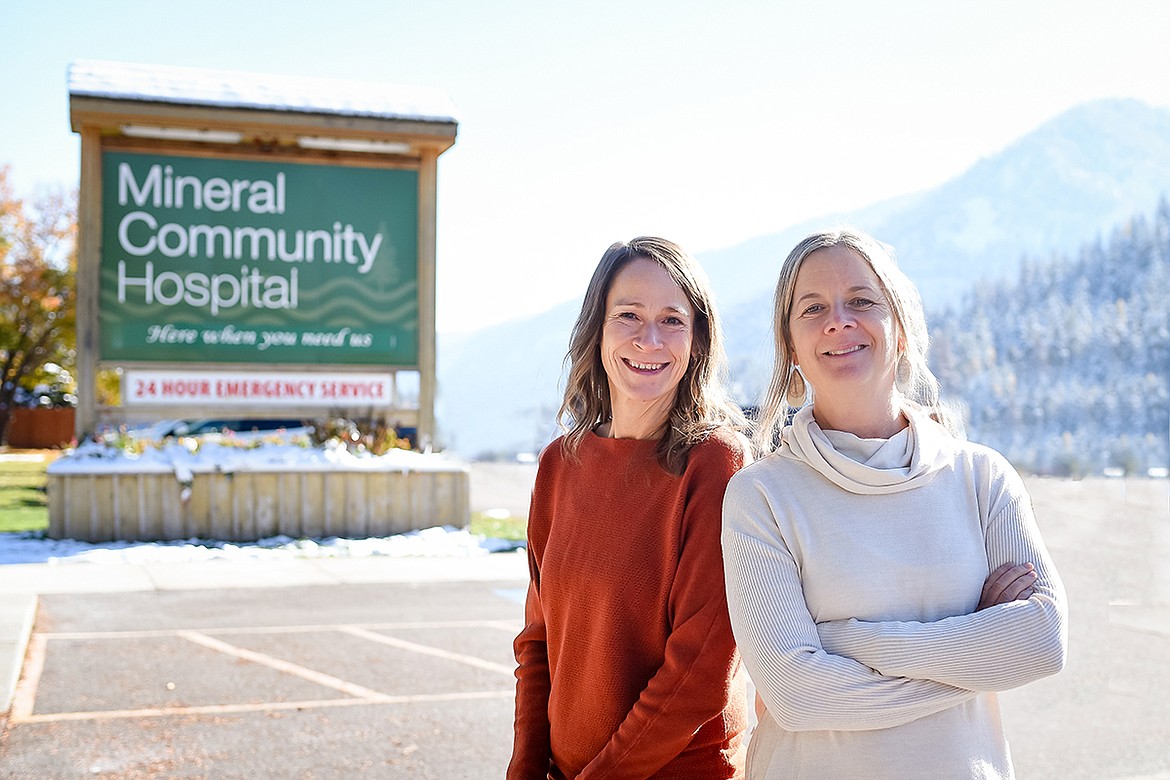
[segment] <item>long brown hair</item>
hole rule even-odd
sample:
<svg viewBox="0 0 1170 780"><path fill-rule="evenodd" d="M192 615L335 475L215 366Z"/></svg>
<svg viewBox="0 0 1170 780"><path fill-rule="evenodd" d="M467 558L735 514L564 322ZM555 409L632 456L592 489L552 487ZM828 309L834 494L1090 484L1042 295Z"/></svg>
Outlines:
<svg viewBox="0 0 1170 780"><path fill-rule="evenodd" d="M564 399L556 418L566 432L561 443L568 455L574 456L586 434L613 414L608 379L601 359L600 348L608 294L616 275L630 261L641 258L658 263L684 293L694 311L691 355L686 372L680 382L663 437L657 447L659 462L666 471L679 475L684 469L690 448L721 426L742 430L745 422L738 406L729 399L725 386L727 371L719 319L715 311L709 281L699 264L677 244L661 238L641 237L613 244L603 255L588 285L565 360L569 367Z"/></svg>

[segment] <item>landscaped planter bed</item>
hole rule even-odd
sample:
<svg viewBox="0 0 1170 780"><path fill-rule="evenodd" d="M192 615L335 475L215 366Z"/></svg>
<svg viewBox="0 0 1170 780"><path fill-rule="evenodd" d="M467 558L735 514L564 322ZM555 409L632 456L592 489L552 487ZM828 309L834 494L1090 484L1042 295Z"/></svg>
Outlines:
<svg viewBox="0 0 1170 780"><path fill-rule="evenodd" d="M296 538L334 536L354 538L388 535L440 525L463 527L469 523L469 466L447 457L395 450L381 457L356 457L344 451L275 445L247 449L206 444L195 454L177 443L133 457L107 448L87 446L56 460L48 470L49 537L88 541L206 539L248 541L280 535Z"/></svg>

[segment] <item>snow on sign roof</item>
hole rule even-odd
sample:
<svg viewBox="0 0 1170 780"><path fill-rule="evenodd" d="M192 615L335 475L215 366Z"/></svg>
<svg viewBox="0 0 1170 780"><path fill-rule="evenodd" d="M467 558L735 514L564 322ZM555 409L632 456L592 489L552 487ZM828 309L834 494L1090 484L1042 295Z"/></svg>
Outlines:
<svg viewBox="0 0 1170 780"><path fill-rule="evenodd" d="M192 68L86 60L71 63L68 78L70 95L125 100L369 117L457 124L456 108L446 94L437 89L286 75L274 75Z"/></svg>

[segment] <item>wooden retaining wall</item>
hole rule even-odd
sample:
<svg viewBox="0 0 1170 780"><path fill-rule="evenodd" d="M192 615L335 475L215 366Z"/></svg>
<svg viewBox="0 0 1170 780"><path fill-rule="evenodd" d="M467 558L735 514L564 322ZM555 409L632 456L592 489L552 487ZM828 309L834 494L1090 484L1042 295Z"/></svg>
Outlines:
<svg viewBox="0 0 1170 780"><path fill-rule="evenodd" d="M174 473L48 473L49 537L95 542L116 540L149 541L196 538L232 541L251 541L272 536L361 538L382 536L441 525L465 527L470 521L469 468L465 466L444 470L281 471L271 472L250 471L194 473L186 501Z"/></svg>

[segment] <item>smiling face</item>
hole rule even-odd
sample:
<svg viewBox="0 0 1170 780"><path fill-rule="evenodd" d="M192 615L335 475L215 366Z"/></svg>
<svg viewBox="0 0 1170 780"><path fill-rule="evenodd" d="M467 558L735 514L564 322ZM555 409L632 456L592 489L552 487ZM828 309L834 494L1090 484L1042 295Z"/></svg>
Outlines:
<svg viewBox="0 0 1170 780"><path fill-rule="evenodd" d="M674 403L677 389L689 365L692 345L693 311L686 295L659 263L645 258L637 258L628 262L615 276L608 292L600 346L601 360L608 380L615 432L628 431L632 423L639 429L657 430L667 419Z"/></svg>
<svg viewBox="0 0 1170 780"><path fill-rule="evenodd" d="M862 257L846 246L837 245L813 251L804 259L796 278L789 323L795 362L815 391L814 407L818 417L848 410L871 408L888 410L895 395L895 374L899 351L899 331L888 299L876 275Z"/></svg>

